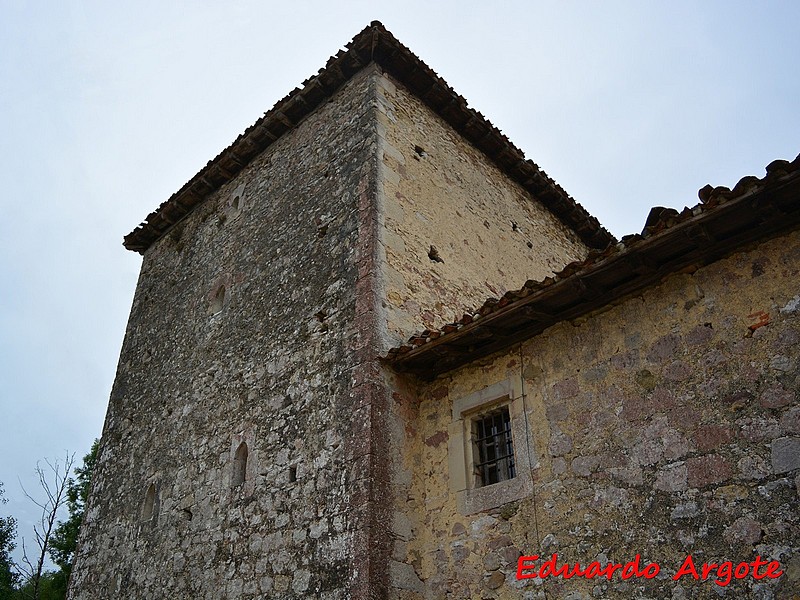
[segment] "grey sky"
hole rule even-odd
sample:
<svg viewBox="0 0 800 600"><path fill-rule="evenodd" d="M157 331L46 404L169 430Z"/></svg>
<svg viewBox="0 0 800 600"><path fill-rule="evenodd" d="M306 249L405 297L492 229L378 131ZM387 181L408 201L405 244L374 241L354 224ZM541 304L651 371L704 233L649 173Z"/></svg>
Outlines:
<svg viewBox="0 0 800 600"><path fill-rule="evenodd" d="M617 236L640 231L650 206L692 206L704 184L733 186L742 175L764 175L764 166L776 158L793 159L800 151L800 82L795 63L800 55L800 4L796 2L497 2L489 10L487 2L224 2L35 2L0 0L0 208L0 478L11 501L2 511L20 518L20 534L27 535L34 512L23 498L17 478L33 489L35 461L74 450L80 459L100 432L141 258L122 248L120 239L272 105L317 70L371 20L378 19L501 130Z"/></svg>

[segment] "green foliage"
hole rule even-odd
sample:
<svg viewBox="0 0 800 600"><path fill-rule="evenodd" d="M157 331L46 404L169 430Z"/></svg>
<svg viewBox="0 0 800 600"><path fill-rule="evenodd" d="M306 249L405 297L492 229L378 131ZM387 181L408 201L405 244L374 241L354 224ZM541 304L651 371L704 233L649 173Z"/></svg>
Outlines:
<svg viewBox="0 0 800 600"><path fill-rule="evenodd" d="M38 594L38 600L64 600L66 595L67 579L62 571L50 571L42 573L39 581ZM28 581L18 588L16 592L6 598L10 600L29 600L34 598L34 587L32 579ZM6 600L5 596L0 595L0 600Z"/></svg>
<svg viewBox="0 0 800 600"><path fill-rule="evenodd" d="M0 517L0 600L11 598L19 577L13 569L10 553L15 549L15 541L16 519L10 517ZM3 485L0 481L0 505L4 504L8 501L4 497Z"/></svg>
<svg viewBox="0 0 800 600"><path fill-rule="evenodd" d="M65 598L79 531L83 518L90 487L91 477L97 456L99 441L95 440L90 451L83 459L83 465L74 469L76 477L68 479L66 485L66 499L70 517L64 522L59 522L45 547L60 570L44 572L39 576L32 566L30 576L23 582L14 567L10 554L15 549L16 520L12 517L0 517L0 600L61 600ZM3 485L0 481L0 507L8 501L4 497Z"/></svg>
<svg viewBox="0 0 800 600"><path fill-rule="evenodd" d="M88 454L84 456L82 466L75 468L76 479L70 478L68 483L67 496L67 504L70 516L66 521L58 523L51 540L49 552L51 558L60 569L56 574L62 578L65 590L71 572L80 526L84 516L86 503L89 492L92 472L97 458L99 440L95 440ZM41 599L47 598L43 591Z"/></svg>

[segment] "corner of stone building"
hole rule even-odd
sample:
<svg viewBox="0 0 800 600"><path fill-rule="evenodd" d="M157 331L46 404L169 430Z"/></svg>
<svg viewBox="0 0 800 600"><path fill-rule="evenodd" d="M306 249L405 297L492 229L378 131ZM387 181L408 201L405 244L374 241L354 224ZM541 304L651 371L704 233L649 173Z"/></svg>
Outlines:
<svg viewBox="0 0 800 600"><path fill-rule="evenodd" d="M357 399L358 413L353 415L352 448L351 453L353 460L363 460L367 479L357 489L351 501L357 513L364 521L353 546L358 553L353 557L351 577L351 594L354 599L381 599L389 597L391 541L393 537L391 516L392 474L390 439L394 422L391 416L390 403L392 385L391 374L378 360L391 345L387 332L386 310L382 301L385 285L382 275L386 262L383 236L385 204L382 185L384 174L382 156L386 144L382 118L385 113L382 102L385 77L377 65L373 64L366 68L370 70L369 101L373 109L373 151L359 189L359 226L357 252L356 313L357 341L353 350L356 358L353 373L353 392Z"/></svg>
<svg viewBox="0 0 800 600"><path fill-rule="evenodd" d="M397 373L387 366L376 362L382 404L380 424L381 456L376 467L376 481L381 481L382 491L375 497L381 499L374 516L381 521L383 574L385 587L374 589L379 595L371 597L422 598L425 588L416 564L408 559L408 546L418 532L419 523L414 523L405 512L398 509L407 499L412 481L412 471L404 460L409 428L413 428L418 416L419 381L413 376ZM387 290L391 282L399 276L387 258L387 251L398 251L403 243L387 226L387 220L392 218L395 204L386 201L387 186L397 185L401 176L394 167L405 162L403 153L388 140L387 130L396 122L394 101L398 92L397 87L390 77L376 68L373 84L376 120L375 187L372 196L374 213L374 262L372 266L375 316L373 327L376 356L381 356L403 339L390 327L391 314L387 302Z"/></svg>
<svg viewBox="0 0 800 600"><path fill-rule="evenodd" d="M378 358L383 352L379 265L375 91L376 66L369 66L343 89L344 102L324 104L295 130L249 164L232 185L252 181L238 206L248 208L239 218L213 219L228 209L228 190L221 189L187 217L180 241L168 233L146 251L106 421L96 484L88 505L79 570L71 587L71 597L232 597L310 593L315 583L333 598L386 598L388 594L389 492L385 437L389 388ZM273 465L256 473L269 494L247 494L243 481L241 502L226 509L231 464L245 435L239 412L255 419L261 432L245 471L276 458ZM163 462L161 517L147 540L139 536L142 483L151 474L148 463ZM324 333L336 349L322 354L317 297L332 293L333 316L347 316ZM277 451L283 432L295 432L303 464L291 463ZM271 219L286 218L281 210L303 221L279 240L270 230ZM329 232L314 221L323 196L338 210ZM211 308L222 272L232 277L219 316ZM301 169L316 186L314 193L298 194L290 168ZM241 356L229 350L227 340L239 335L251 341ZM273 303L275 289L297 289L290 301ZM168 331L174 324L180 332L161 344L153 332ZM302 498L302 514L280 509L292 499ZM235 243L238 235L265 242L261 247ZM203 499L192 498L194 519L182 503L199 489ZM317 447L324 464L336 469L334 478L314 460ZM341 160L347 168L328 177L329 164ZM182 428L169 423L173 407L184 419ZM252 306L270 306L270 314L260 311L254 326ZM303 433L314 435L314 450L305 450ZM272 353L257 342L266 338L278 349ZM292 549L304 548L290 571ZM308 430L309 415L324 429ZM303 260L310 269L285 269ZM152 430L153 443L139 449L142 442ZM303 394L286 395L291 386L303 389ZM274 570L268 561L277 556L280 567ZM211 242L224 235L225 247ZM251 544L236 543L252 534ZM337 428L325 437L325 425ZM308 254L290 254L299 248Z"/></svg>

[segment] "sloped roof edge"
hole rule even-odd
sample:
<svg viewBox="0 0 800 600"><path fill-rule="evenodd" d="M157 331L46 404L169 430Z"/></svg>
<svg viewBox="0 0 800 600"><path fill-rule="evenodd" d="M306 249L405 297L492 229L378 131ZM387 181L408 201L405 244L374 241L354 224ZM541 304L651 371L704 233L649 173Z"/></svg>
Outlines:
<svg viewBox="0 0 800 600"><path fill-rule="evenodd" d="M792 161L777 160L768 165L764 178L743 177L734 188L706 186L699 191L701 203L681 211L659 207L652 208L642 233L626 236L618 243L603 250L592 251L585 260L567 265L562 271L542 281L528 281L520 290L509 292L499 299L490 298L480 308L437 330L426 330L410 338L407 344L390 350L384 359L398 371L415 373L424 379L432 379L438 375L537 335L555 323L580 317L660 281L667 275L678 272L690 272L725 256L744 245L765 239L800 226L800 155Z"/></svg>
<svg viewBox="0 0 800 600"><path fill-rule="evenodd" d="M469 107L466 101L429 67L391 34L381 23L374 21L362 31L342 50L328 60L324 68L281 100L204 167L189 181L153 212L133 231L124 238L124 247L142 254L152 244L216 190L233 179L249 162L295 126L346 83L355 74L373 61L396 78L465 138L485 154L506 174L525 188L590 247L601 249L616 240L605 228L541 169L531 161L479 112Z"/></svg>

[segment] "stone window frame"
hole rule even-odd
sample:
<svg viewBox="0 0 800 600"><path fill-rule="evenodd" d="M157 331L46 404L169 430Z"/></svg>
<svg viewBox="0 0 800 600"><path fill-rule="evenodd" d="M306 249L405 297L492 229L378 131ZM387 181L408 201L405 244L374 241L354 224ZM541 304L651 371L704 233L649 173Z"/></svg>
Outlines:
<svg viewBox="0 0 800 600"><path fill-rule="evenodd" d="M232 285L234 282L234 278L231 273L222 273L216 277L209 291L206 295L207 307L207 314L210 318L210 322L218 322L230 304L232 296Z"/></svg>
<svg viewBox="0 0 800 600"><path fill-rule="evenodd" d="M141 526L156 528L159 518L161 498L160 499L161 485L160 478L156 477L152 477L146 481L144 488L144 493L140 502L138 510L139 516L138 520ZM152 498L150 493L152 489Z"/></svg>
<svg viewBox="0 0 800 600"><path fill-rule="evenodd" d="M496 508L508 503L525 498L533 494L532 468L535 462L530 454L534 446L526 420L522 384L520 378L509 378L457 399L453 402L452 419L449 428L448 454L450 490L455 493L458 512L464 516ZM475 461L473 456L472 429L472 419L501 406L508 406L511 422L511 430L517 474L514 478L478 488L473 472Z"/></svg>
<svg viewBox="0 0 800 600"><path fill-rule="evenodd" d="M255 443L256 438L254 425L248 423L243 426L241 430L231 436L226 472L224 480L231 500L235 500L252 496L255 492L256 484L259 475L258 454ZM243 442L247 448L247 458L244 475L244 480L234 486L234 475L236 467L236 454Z"/></svg>
<svg viewBox="0 0 800 600"><path fill-rule="evenodd" d="M237 217L245 210L245 198L244 194L246 186L246 183L240 183L235 189L231 191L224 203L223 210L227 218L231 218L232 219Z"/></svg>

